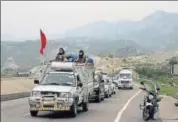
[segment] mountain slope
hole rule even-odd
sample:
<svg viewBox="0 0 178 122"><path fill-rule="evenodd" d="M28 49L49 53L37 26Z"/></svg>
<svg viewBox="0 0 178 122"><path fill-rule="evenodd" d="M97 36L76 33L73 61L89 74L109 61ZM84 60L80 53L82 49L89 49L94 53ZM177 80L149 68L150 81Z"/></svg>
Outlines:
<svg viewBox="0 0 178 122"><path fill-rule="evenodd" d="M104 39L116 39L118 40L123 39L128 40L132 40L137 43L137 44L146 47L144 48L156 49L160 49L158 50L169 48L171 47L167 47L170 41L178 41L178 13L171 13L160 11L158 11L153 14L147 17L140 21L128 21L124 22L110 23L102 21L103 22L97 22L66 32L65 37L90 37Z"/></svg>

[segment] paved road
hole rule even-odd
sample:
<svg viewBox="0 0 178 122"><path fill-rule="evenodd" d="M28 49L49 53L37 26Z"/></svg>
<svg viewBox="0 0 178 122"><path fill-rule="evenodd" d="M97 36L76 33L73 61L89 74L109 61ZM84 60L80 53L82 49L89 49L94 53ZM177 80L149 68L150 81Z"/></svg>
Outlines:
<svg viewBox="0 0 178 122"><path fill-rule="evenodd" d="M141 117L141 112L139 109L139 104L142 100L143 99L142 92L141 92L131 101L130 101L133 96L139 91L137 87L133 90L119 90L117 94L113 96L100 103L91 103L89 107L89 111L87 112L80 112L78 116L75 118L71 118L65 114L60 113L46 112L40 112L38 116L39 117L31 117L29 114L29 108L27 98L3 102L1 104L1 121L4 122L115 122L143 122L142 118ZM161 122L161 120L158 116L158 120L154 121L155 122Z"/></svg>

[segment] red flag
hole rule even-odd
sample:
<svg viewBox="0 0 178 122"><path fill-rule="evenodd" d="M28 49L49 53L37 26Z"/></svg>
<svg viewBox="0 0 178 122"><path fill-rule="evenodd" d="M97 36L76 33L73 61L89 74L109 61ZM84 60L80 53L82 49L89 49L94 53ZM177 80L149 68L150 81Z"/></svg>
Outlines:
<svg viewBox="0 0 178 122"><path fill-rule="evenodd" d="M46 37L44 33L43 33L41 29L40 30L41 41L41 45L40 54L42 54L43 56L44 52L43 50L45 49L46 45Z"/></svg>

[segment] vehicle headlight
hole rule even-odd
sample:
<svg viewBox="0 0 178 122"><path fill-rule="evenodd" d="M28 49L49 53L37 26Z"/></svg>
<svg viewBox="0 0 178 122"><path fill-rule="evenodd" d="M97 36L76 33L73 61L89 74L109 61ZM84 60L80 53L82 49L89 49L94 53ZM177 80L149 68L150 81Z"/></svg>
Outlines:
<svg viewBox="0 0 178 122"><path fill-rule="evenodd" d="M151 100L154 98L153 95L149 95L148 97L150 101Z"/></svg>
<svg viewBox="0 0 178 122"><path fill-rule="evenodd" d="M72 93L61 93L59 97L64 98L71 98L72 97Z"/></svg>
<svg viewBox="0 0 178 122"><path fill-rule="evenodd" d="M32 91L31 96L36 97L40 97L41 96L40 91Z"/></svg>

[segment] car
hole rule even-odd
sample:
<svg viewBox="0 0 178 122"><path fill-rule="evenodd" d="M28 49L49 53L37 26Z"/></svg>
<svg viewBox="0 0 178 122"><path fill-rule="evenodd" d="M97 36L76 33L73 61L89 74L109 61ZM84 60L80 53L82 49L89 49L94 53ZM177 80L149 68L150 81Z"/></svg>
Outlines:
<svg viewBox="0 0 178 122"><path fill-rule="evenodd" d="M37 116L38 112L41 111L59 111L63 112L66 111L71 113L72 117L76 117L78 112L77 111L78 106L79 107L83 107L83 111L88 111L88 100L89 92L88 90L93 81L92 79L86 82L84 79L90 79L86 76L90 76L91 73L85 76L82 75L82 73L77 73L79 72L81 68L77 70L75 70L76 68L74 64L70 62L65 63L61 62L52 62L51 66L49 68L41 79L40 82L38 79L34 80L34 83L38 85L34 87L28 100L29 102L30 109L30 113L32 117Z"/></svg>

